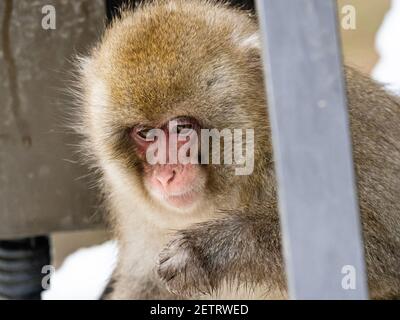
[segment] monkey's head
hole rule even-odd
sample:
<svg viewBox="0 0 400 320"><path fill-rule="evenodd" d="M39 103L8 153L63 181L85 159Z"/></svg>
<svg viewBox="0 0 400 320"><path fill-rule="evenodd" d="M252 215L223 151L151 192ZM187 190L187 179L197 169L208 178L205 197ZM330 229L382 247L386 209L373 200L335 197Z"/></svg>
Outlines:
<svg viewBox="0 0 400 320"><path fill-rule="evenodd" d="M123 12L121 18L113 22L90 57L84 60L82 68L85 104L87 108L84 124L86 134L90 142L90 147L105 175L119 175L127 186L132 185L136 193L141 191L148 200L173 210L187 212L207 201L217 203L228 203L240 194L240 188L250 188L264 164L259 161L265 154L268 139L267 121L257 26L250 14L222 5L216 6L206 2L192 1L163 1L161 6L148 5L138 8L133 12ZM241 151L245 157L246 129L254 130L254 138L249 138L254 145L254 152L250 150L255 161L254 172L247 175L237 175L234 153L232 163L215 164L211 160L214 149L208 157L204 155L208 149L198 145L190 149L195 135L199 140L204 129L214 129L220 133L227 130L234 136L234 130L242 134L242 140L233 140L233 145L245 146ZM166 162L149 163L149 153L164 160ZM189 156L190 160L197 159L199 163L181 161L179 154ZM220 155L224 156L227 144L222 141Z"/></svg>

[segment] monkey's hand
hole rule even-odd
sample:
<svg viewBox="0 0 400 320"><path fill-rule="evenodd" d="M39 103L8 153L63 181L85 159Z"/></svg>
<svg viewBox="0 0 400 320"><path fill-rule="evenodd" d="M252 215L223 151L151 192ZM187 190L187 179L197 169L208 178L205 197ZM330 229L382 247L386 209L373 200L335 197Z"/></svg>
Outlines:
<svg viewBox="0 0 400 320"><path fill-rule="evenodd" d="M203 260L202 254L198 250L197 245L192 236L188 236L186 231L179 232L174 239L164 248L159 257L158 273L160 277L166 284L168 290L177 295L181 295L187 297L192 297L198 294L206 294L211 292L212 288L209 275L206 269L202 266Z"/></svg>
<svg viewBox="0 0 400 320"><path fill-rule="evenodd" d="M279 237L279 224L273 217L269 217L264 214L246 214L246 212L231 212L222 218L203 223L197 224L190 228L178 232L175 237L160 254L158 273L170 291L180 295L193 297L197 294L211 294L217 290L223 282L234 283L241 283L245 282L247 287L256 284L276 285L270 283L267 279L272 279L276 282L283 281Z"/></svg>

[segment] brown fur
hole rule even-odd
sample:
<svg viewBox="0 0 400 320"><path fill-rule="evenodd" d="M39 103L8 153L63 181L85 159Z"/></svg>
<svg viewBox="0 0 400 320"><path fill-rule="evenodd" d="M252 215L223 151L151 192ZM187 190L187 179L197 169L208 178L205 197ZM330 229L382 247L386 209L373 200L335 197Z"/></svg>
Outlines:
<svg viewBox="0 0 400 320"><path fill-rule="evenodd" d="M263 298L281 298L286 296L281 254L279 222L276 206L276 190L259 48L256 41L257 25L254 19L245 12L208 1L177 1L159 1L132 11L123 11L121 19L114 21L88 59L83 59L81 84L83 88L82 102L85 107L79 129L86 139L85 149L102 173L102 188L106 195L112 222L120 248L120 257L107 298L179 298L183 296L199 297L210 294L214 297L227 297L222 292L224 287L249 293L261 287ZM400 106L398 100L386 93L374 82L352 69L346 68L347 92L349 106L369 280L370 295L375 299L400 296ZM153 201L142 186L142 167L127 133L132 126L140 123L154 127L176 116L193 116L205 128L255 128L255 169L251 176L235 176L232 166L203 166L207 176L207 190L202 207L187 213L170 212Z"/></svg>

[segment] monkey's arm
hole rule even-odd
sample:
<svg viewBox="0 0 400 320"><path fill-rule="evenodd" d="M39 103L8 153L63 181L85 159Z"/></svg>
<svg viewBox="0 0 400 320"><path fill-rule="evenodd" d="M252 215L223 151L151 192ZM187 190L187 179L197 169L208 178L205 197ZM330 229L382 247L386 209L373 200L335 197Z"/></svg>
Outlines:
<svg viewBox="0 0 400 320"><path fill-rule="evenodd" d="M175 293L187 296L191 296L201 293L211 294L220 288L225 281L229 284L235 281L240 284L241 280L248 286L261 283L267 289L285 291L280 244L279 223L277 214L271 215L266 215L262 208L258 208L258 213L234 212L229 212L222 218L195 225L189 229L179 231L176 236L163 251L160 256L158 274L165 282L169 290Z"/></svg>

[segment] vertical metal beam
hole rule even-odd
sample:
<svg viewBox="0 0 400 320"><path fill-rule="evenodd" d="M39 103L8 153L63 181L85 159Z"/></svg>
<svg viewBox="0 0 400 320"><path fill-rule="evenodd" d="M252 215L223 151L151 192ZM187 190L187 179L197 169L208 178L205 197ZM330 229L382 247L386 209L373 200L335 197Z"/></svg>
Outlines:
<svg viewBox="0 0 400 320"><path fill-rule="evenodd" d="M355 188L351 147L340 50L338 38L336 5L334 0L257 0L257 7L264 44L263 58L266 69L270 118L279 187L279 201L284 239L283 240L290 297L297 299L367 299L366 280L356 192ZM351 284L355 279L355 289Z"/></svg>

